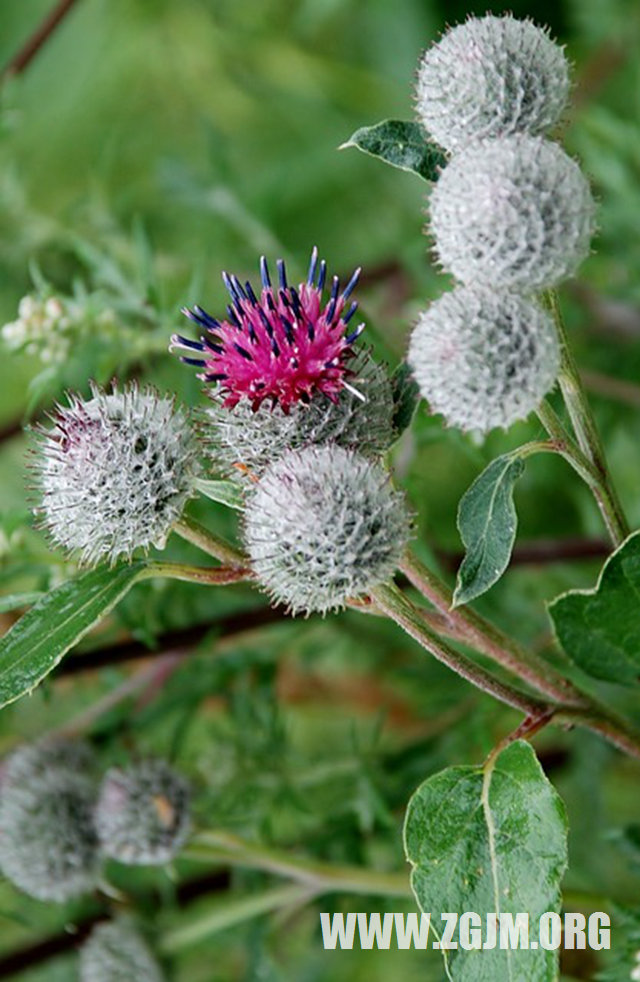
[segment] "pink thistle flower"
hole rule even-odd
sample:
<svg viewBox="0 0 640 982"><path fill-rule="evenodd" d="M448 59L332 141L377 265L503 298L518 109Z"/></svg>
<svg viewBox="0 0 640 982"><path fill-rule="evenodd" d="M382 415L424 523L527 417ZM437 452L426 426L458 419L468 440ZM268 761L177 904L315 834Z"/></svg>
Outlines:
<svg viewBox="0 0 640 982"><path fill-rule="evenodd" d="M205 369L198 377L205 381L218 383L225 408L232 408L246 398L255 411L267 399L287 413L298 402L309 403L316 393L321 393L335 403L343 386L353 391L347 380L350 375L347 362L354 354L352 345L364 328L364 323L349 332L348 324L357 309L357 302L352 302L345 313L346 303L358 280L361 270L357 269L341 293L338 277L334 275L328 300L323 304L326 269L325 261L318 262L318 250L313 248L307 280L297 288L288 285L284 261L277 261L279 287L272 286L265 256L260 261L262 290L258 298L248 281L242 286L237 277L222 273L222 279L233 301L227 307L228 320L216 320L200 307L181 311L207 333L197 341L173 334L170 348L190 352L182 361ZM202 357L193 357L193 352L200 352Z"/></svg>

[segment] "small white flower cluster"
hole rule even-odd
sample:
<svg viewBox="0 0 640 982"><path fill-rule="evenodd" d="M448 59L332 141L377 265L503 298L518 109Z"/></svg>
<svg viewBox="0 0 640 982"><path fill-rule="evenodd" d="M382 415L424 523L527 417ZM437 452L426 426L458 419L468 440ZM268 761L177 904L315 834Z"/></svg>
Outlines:
<svg viewBox="0 0 640 982"><path fill-rule="evenodd" d="M417 111L424 126L441 145L454 153L430 195L430 228L441 265L461 283L419 317L410 342L409 360L424 399L451 424L482 435L494 427L507 427L535 409L554 383L560 364L559 342L550 316L533 295L573 274L588 252L593 229L594 207L588 184L577 165L558 145L540 136L556 123L564 107L568 91L568 67L562 50L531 22L487 15L451 29L423 58L418 72Z"/></svg>
<svg viewBox="0 0 640 982"><path fill-rule="evenodd" d="M185 413L176 407L172 399L161 397L151 389L140 390L133 384L121 391L106 393L92 385L92 398L86 401L70 395L68 407L58 407L51 429L40 429L40 452L36 457L35 470L42 501L39 513L54 542L69 551L79 554L82 563L93 564L106 560L112 563L122 557L130 560L136 549L147 549L152 545L162 548L193 490L197 469L196 452Z"/></svg>
<svg viewBox="0 0 640 982"><path fill-rule="evenodd" d="M106 308L96 315L82 302L74 298L52 295L47 297L30 294L20 300L17 319L0 327L0 336L9 351L21 352L36 357L44 364L61 364L67 360L72 352L74 344L94 320L102 333L111 325L115 325L115 314Z"/></svg>
<svg viewBox="0 0 640 982"><path fill-rule="evenodd" d="M102 922L95 927L80 950L80 982L142 982L163 982L165 976L146 942L130 923L122 919L110 922Z"/></svg>
<svg viewBox="0 0 640 982"><path fill-rule="evenodd" d="M190 799L187 781L162 760L145 761L123 769L111 768L99 787L94 775L95 763L88 745L56 740L19 747L4 763L0 783L0 871L21 890L37 899L61 902L95 888L104 856L131 865L164 865L174 857L184 842L190 827Z"/></svg>

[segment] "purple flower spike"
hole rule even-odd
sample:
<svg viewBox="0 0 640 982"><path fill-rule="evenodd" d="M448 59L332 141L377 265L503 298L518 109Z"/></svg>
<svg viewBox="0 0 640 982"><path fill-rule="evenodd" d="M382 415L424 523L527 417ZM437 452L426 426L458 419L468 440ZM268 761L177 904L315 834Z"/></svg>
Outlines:
<svg viewBox="0 0 640 982"><path fill-rule="evenodd" d="M232 408L245 398L256 411L265 399L278 404L286 414L298 402L308 403L317 392L335 402L351 373L347 363L354 353L352 345L364 328L364 323L353 329L346 326L358 307L354 302L344 311L346 303L358 280L360 269L356 270L342 293L337 276L332 279L329 299L323 304L326 262L318 262L318 251L313 248L307 281L296 288L288 283L284 260L277 261L277 277L272 281L265 257L260 262L262 289L257 297L249 282L242 285L236 277L223 272L223 281L231 297L226 319L216 320L197 305L182 312L205 333L197 342L174 334L170 347L185 351L184 362L204 368L199 378L218 384L225 408Z"/></svg>

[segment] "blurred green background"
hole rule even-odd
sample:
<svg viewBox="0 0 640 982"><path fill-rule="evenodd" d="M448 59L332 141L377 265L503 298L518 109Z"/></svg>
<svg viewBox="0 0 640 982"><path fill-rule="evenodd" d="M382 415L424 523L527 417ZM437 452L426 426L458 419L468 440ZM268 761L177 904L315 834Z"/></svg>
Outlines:
<svg viewBox="0 0 640 982"><path fill-rule="evenodd" d="M293 277L301 275L313 244L341 276L362 264L361 302L371 344L392 366L400 359L416 312L449 285L431 264L425 224L425 184L341 145L358 126L412 114L412 85L418 57L447 24L503 6L428 0L80 0L22 75L4 80L0 95L0 324L16 322L20 300L29 293L73 313L61 356L41 337L19 350L5 339L0 362L0 595L43 590L73 572L32 528L25 496L28 479L22 423L46 410L69 386L86 392L88 378L141 377L197 406L204 401L192 372L166 353L169 335L181 325L180 304L198 302L214 313L224 308L223 269L256 278L259 254L286 258ZM92 671L89 654L71 655L77 666L0 715L0 751L80 716L146 665L145 644L166 653L179 631L203 625L202 638L165 685L140 706L129 696L84 724L107 764L134 751L169 754L191 775L198 790L198 820L330 860L402 869L401 822L408 797L420 780L449 763L477 762L514 721L510 713L477 696L398 635L355 614L277 624L224 638L219 619L265 605L256 594L160 584L139 587L83 648L104 651L133 638L139 658ZM573 102L561 133L569 150L580 157L600 202L599 234L579 280L566 286L562 301L621 495L634 527L640 524L640 8L634 0L564 0L560 3L513 3L508 9L550 26L575 64ZM541 759L569 805L572 858L566 904L631 903L638 897L638 858L624 851L626 824L640 821L637 770L587 735L549 731L537 740ZM177 982L440 980L443 970L435 952L322 952L316 905L224 931L187 950L170 967ZM396 474L409 491L424 555L437 556L451 575L460 546L454 519L459 497L488 460L539 432L533 422L493 436L481 447L421 411L395 453ZM518 488L519 543L569 540L599 549L603 533L590 498L560 461L533 460ZM544 652L551 642L543 602L564 588L593 584L599 560L518 563L481 603L486 611ZM29 900L0 884L0 959L24 948L24 980L58 982L76 977L72 950L46 961L32 956L35 944L100 911L100 900L57 909ZM217 889L184 904L175 887L198 871L180 866L175 873L112 875L136 900L151 929L160 932L226 900ZM0 65L8 63L51 7L51 0L2 0ZM321 902L324 910L400 909L399 902L336 896ZM604 965L587 952L564 964L565 978L589 979ZM227 889L238 896L266 888L263 875L235 872ZM233 519L213 506L198 506L199 517L232 535ZM180 544L170 546L174 556L193 555ZM616 956L632 942L621 933Z"/></svg>

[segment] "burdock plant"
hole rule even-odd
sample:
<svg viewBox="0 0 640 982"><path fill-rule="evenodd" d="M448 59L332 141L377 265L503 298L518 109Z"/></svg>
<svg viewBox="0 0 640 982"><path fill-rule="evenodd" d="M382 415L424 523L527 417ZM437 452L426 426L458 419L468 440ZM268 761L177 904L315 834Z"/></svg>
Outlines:
<svg viewBox="0 0 640 982"><path fill-rule="evenodd" d="M173 398L162 397L151 389L130 385L107 393L92 385L90 400L71 394L67 406L59 405L52 415L52 427L38 427L40 445L35 457L35 471L41 502L38 513L53 542L79 557L83 563L93 565L102 560L114 562L121 557L131 558L137 549L146 550L152 545L162 548L193 490L196 467L196 454L185 413L175 406Z"/></svg>
<svg viewBox="0 0 640 982"><path fill-rule="evenodd" d="M198 304L183 308L190 327L171 337L171 348L197 370L205 392L197 427L191 428L187 412L141 382L69 396L39 431L35 462L39 517L56 546L88 568L43 596L8 632L0 647L0 698L5 704L32 690L139 579L165 576L208 585L245 582L266 594L283 615L326 615L346 607L369 615L373 632L385 617L463 678L521 715L515 730L502 730L502 717L491 720L498 743L480 766L453 767L427 777L410 802L404 829L413 893L423 911L528 913L531 931L561 907L560 883L567 861L566 813L527 741L550 723L586 727L638 758L640 739L632 724L593 697L593 678L628 685L638 683L636 599L640 589L640 537L630 535L571 353L554 288L576 273L589 252L595 223L593 195L579 165L553 139L568 95L568 60L546 32L527 21L488 15L454 28L423 56L418 68L416 122L391 121L356 132L351 142L428 180L428 233L440 265L454 280L439 298L415 305L406 358L390 376L377 358L375 333L365 349L354 293L360 269L340 280L313 249L306 278L292 282L282 260L260 260L260 286L224 272L230 303L216 317ZM225 815L225 801L194 810L192 835L188 785L171 766L159 760L110 769L97 801L83 759L38 748L8 758L0 792L0 866L13 884L39 898L64 899L95 886L100 853L130 865L161 865L175 859L252 869L241 878L250 890L267 873L291 878L293 886L221 908L161 938L165 954L239 920L332 891L406 894L407 877L345 867L340 843L330 844L342 865L314 862L245 840L235 830L201 828L204 811ZM528 458L540 453L562 456L591 491L615 548L594 590L564 594L550 604L555 631L567 658L549 657L527 647L468 605L495 585L508 567L518 524L512 492ZM459 502L458 525L465 550L453 590L436 572L437 556L420 538L441 516L430 513L412 476L401 486L415 458L427 483L440 466L438 420L424 421L425 410L481 442L491 431L538 417L525 443L514 427L506 453L490 462ZM166 693L168 739L176 750L206 699L210 672L226 681L250 663L206 665L197 681L168 677L185 656L180 647L154 665L128 737L134 742L146 721L164 729L165 716L146 709L161 689ZM555 954L543 943L515 953L498 944L473 952L464 943L447 953L447 978L550 981L558 976ZM83 980L158 979L159 971L139 940L111 925L98 927L81 954ZM187 513L199 492L235 509L234 543L218 534L204 499L197 502L200 522ZM202 565L159 561L151 551L164 549L173 530L201 551ZM306 793L294 801L310 822L304 845L321 840ZM271 839L287 840L289 811L263 826ZM242 799L242 824L253 819L253 787ZM120 689L115 700L131 696L139 676ZM405 661L399 667L416 686L421 679ZM109 638L119 640L120 624L108 621ZM111 899L122 903L121 890L103 884ZM95 709L73 725L94 724ZM422 421L410 428L421 398ZM172 716L181 699L190 712ZM286 772L287 794L298 772ZM232 680L224 701L236 698Z"/></svg>
<svg viewBox="0 0 640 982"><path fill-rule="evenodd" d="M165 976L146 942L135 928L128 921L121 920L110 922L106 921L98 923L80 949L80 982L163 982Z"/></svg>
<svg viewBox="0 0 640 982"><path fill-rule="evenodd" d="M168 863L178 852L188 834L190 822L189 807L190 796L187 781L163 760L146 760L123 768L110 768L102 783L95 811L95 824L104 854L123 863L134 865L160 865Z"/></svg>
<svg viewBox="0 0 640 982"><path fill-rule="evenodd" d="M0 784L0 871L22 891L40 900L62 902L92 890L97 883L100 867L100 848L93 820L93 809L97 792L96 782L92 772L92 759L88 747L57 741L24 746L15 751L5 763Z"/></svg>

